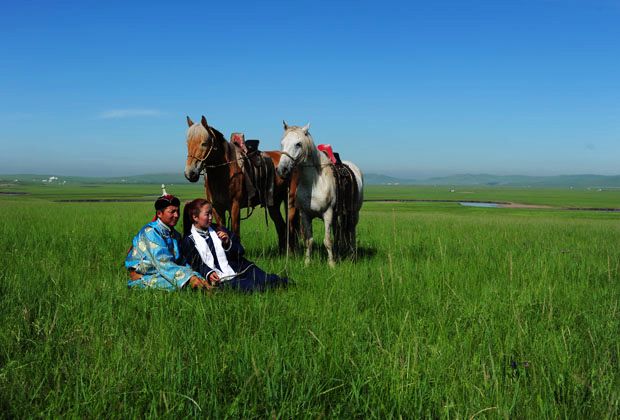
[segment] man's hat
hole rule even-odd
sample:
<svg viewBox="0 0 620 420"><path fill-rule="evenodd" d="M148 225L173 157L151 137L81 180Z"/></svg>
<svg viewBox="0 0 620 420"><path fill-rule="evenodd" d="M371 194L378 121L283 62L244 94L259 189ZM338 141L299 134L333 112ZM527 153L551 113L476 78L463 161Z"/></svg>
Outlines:
<svg viewBox="0 0 620 420"><path fill-rule="evenodd" d="M157 212L158 211L163 210L167 207L172 205L173 206L180 207L180 200L176 197L170 194L167 194L160 197L155 201L154 206Z"/></svg>

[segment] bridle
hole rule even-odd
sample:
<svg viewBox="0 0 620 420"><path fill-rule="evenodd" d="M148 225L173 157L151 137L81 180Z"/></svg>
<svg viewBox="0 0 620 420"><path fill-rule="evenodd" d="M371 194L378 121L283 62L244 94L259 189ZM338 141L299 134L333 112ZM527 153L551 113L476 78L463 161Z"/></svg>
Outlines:
<svg viewBox="0 0 620 420"><path fill-rule="evenodd" d="M207 165L206 166L205 162L210 156L213 151L218 149L215 143L215 134L210 130L208 130L209 138L210 142L210 146L206 154L201 158L195 155L188 153L187 157L195 160L196 161L200 162L199 173L204 174L207 169L215 168L229 165L239 159L234 159L217 164Z"/></svg>
<svg viewBox="0 0 620 420"><path fill-rule="evenodd" d="M287 156L288 158L292 160L293 164L292 166L295 167L304 155L303 153L298 156L297 158L293 158L289 153L284 151L280 151L281 155Z"/></svg>
<svg viewBox="0 0 620 420"><path fill-rule="evenodd" d="M292 160L292 165L291 170L298 166L303 167L314 167L318 170L323 167L331 165L331 162L327 164L322 164L318 163L318 164L311 163L303 164L299 164L299 162L305 160L307 157L308 151L304 149L303 153L300 153L298 157L295 158L287 152L282 150L280 153L285 156Z"/></svg>
<svg viewBox="0 0 620 420"><path fill-rule="evenodd" d="M212 151L216 149L215 144L214 136L212 132L208 131L210 143L210 146L207 152L203 158L188 153L187 157L190 158L190 157L194 159L195 161L199 161L201 165L201 170L204 165L204 161L208 159Z"/></svg>

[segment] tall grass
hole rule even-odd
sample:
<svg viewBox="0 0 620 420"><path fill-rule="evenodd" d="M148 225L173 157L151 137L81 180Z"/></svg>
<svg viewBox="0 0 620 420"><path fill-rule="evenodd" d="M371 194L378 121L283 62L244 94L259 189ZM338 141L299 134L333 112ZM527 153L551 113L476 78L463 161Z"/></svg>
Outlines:
<svg viewBox="0 0 620 420"><path fill-rule="evenodd" d="M620 414L620 377L618 361L620 350L620 218L614 214L495 209L466 209L451 205L390 204L366 203L358 231L359 258L328 269L322 246L322 226L315 224L317 250L308 268L299 256L277 256L275 235L257 215L243 223L243 240L249 256L268 271L285 273L296 283L287 290L248 295L226 292L209 296L193 292L171 293L127 290L123 260L133 234L151 217L150 203L53 203L45 201L1 200L0 253L3 266L0 272L0 413L7 417L53 416L126 417L154 415L228 417L392 417L576 417L617 418Z"/></svg>

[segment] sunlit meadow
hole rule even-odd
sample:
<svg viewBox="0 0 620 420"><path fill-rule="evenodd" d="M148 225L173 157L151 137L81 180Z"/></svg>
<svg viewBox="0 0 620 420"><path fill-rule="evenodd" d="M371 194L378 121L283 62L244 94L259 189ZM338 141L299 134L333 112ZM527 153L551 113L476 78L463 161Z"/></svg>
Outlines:
<svg viewBox="0 0 620 420"><path fill-rule="evenodd" d="M309 267L299 255L278 256L273 225L266 226L261 209L242 225L242 238L249 257L266 270L288 275L295 282L289 289L259 294L128 291L123 261L133 235L152 215L153 186L117 186L113 187L31 188L25 196L0 196L0 254L3 267L0 274L0 417L133 417L149 415L223 417L480 417L547 418L568 417L616 418L620 415L620 213L567 211L556 209L469 209L454 203L365 202L358 231L359 258L328 268L322 245L322 224L315 222L317 248ZM519 200L562 207L620 207L619 191L592 198L589 192L559 194L537 190L512 192ZM386 187L367 190L367 198L451 198L450 192L418 188L390 190ZM471 193L469 197L511 201L511 191L497 188ZM62 199L101 199L144 199L140 202L55 202ZM200 187L177 188L184 200L200 195Z"/></svg>

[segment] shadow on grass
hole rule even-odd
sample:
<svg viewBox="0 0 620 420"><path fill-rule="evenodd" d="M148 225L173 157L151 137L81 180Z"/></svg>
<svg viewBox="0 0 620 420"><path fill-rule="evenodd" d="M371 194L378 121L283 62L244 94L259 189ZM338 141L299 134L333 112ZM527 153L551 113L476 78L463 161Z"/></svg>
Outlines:
<svg viewBox="0 0 620 420"><path fill-rule="evenodd" d="M286 257L286 253L279 250L277 246L271 246L271 247L260 249L246 249L245 257L251 260L253 258L281 258ZM361 246L357 248L357 253L356 257L344 256L339 259L342 261L352 260L354 261L369 260L374 259L377 253L377 249L373 247L367 247ZM318 258L327 261L327 252L322 243L313 245L312 258ZM289 258L293 258L297 259L304 258L305 248L299 247L289 252Z"/></svg>
<svg viewBox="0 0 620 420"><path fill-rule="evenodd" d="M359 246L357 250L357 259L359 260L372 259L375 257L377 253L377 249L373 247L363 247Z"/></svg>

